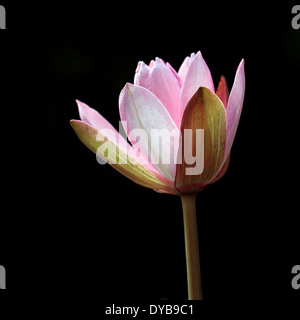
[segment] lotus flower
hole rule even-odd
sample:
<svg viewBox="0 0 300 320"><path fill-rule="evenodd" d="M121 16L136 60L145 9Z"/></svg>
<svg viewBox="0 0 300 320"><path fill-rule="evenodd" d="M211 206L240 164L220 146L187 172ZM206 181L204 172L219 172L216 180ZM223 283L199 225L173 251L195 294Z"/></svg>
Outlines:
<svg viewBox="0 0 300 320"><path fill-rule="evenodd" d="M144 62L139 62L134 79L134 84L126 84L120 94L119 103L120 116L126 133L131 144L126 141L109 122L96 111L80 101L77 101L81 120L72 120L71 124L81 141L101 158L105 160L125 176L137 183L160 192L181 195L184 222L188 287L189 300L202 300L202 294L196 212L196 194L206 186L220 179L226 171L229 163L230 152L239 121L243 103L245 87L244 63L243 59L238 67L230 95L224 76L220 80L216 93L210 71L200 52L185 58L178 72L173 69L171 65L158 58L150 62L149 67ZM202 158L202 165L198 166L197 156L199 147ZM204 133L199 143L198 136L199 130ZM159 133L153 136L153 132ZM193 161L195 157L195 166Z"/></svg>
<svg viewBox="0 0 300 320"><path fill-rule="evenodd" d="M133 84L127 83L120 93L119 102L120 116L126 133L131 143L127 142L108 121L95 110L77 100L81 120L71 120L71 124L81 141L101 158L112 161L108 163L125 176L138 184L164 193L175 194L193 193L201 190L206 186L220 179L226 171L229 163L230 152L237 128L243 104L245 88L244 59L238 66L231 92L229 93L225 78L221 77L217 90L215 91L211 73L200 52L185 58L177 73L170 64L159 58L147 65L143 62L139 62L136 71ZM197 147L196 140L196 129L204 129L204 140L203 169L200 174L187 175L185 171L193 166L184 160L177 164L178 154L183 154L188 146L182 135L185 129L192 129L192 136L189 145L194 153ZM174 156L169 162L163 161L164 153L161 142L154 144L151 140L151 132L166 130L173 133L170 146ZM144 138L137 139L133 132L138 129L142 129L145 134Z"/></svg>

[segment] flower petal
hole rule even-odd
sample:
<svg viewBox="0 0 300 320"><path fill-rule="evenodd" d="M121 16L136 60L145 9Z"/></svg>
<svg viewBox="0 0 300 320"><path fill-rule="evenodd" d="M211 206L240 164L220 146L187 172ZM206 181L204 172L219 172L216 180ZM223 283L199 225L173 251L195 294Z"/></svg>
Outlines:
<svg viewBox="0 0 300 320"><path fill-rule="evenodd" d="M127 135L135 149L140 151L141 156L154 166L158 172L170 180L174 182L176 165L176 158L178 147L179 130L166 109L159 99L152 93L148 90L142 87L130 84L126 84L121 92L119 100L119 104L121 120L127 123ZM160 139L157 135L163 134ZM133 135L137 132L137 137ZM174 139L167 138L173 136Z"/></svg>
<svg viewBox="0 0 300 320"><path fill-rule="evenodd" d="M180 118L181 118L187 105L189 101L199 88L200 87L205 87L209 89L214 92L214 86L211 74L209 69L205 61L202 56L200 50L194 57L190 59L190 64L185 78L183 84L181 91L180 102Z"/></svg>
<svg viewBox="0 0 300 320"><path fill-rule="evenodd" d="M92 151L100 157L105 159L115 169L134 182L148 188L161 190L166 193L175 194L177 190L174 190L173 184L166 179L162 178L139 163L129 155L123 151L99 131L92 126L82 121L76 120L71 120L71 125L81 141Z"/></svg>
<svg viewBox="0 0 300 320"><path fill-rule="evenodd" d="M178 74L183 83L185 79L190 65L190 61L194 58L195 54L196 53L192 53L190 57L189 56L185 58L179 69Z"/></svg>
<svg viewBox="0 0 300 320"><path fill-rule="evenodd" d="M226 80L225 77L221 76L221 79L218 86L216 93L217 95L223 103L223 104L226 110L227 107L228 100L229 94L229 93Z"/></svg>
<svg viewBox="0 0 300 320"><path fill-rule="evenodd" d="M127 152L131 147L128 143L123 136L121 136L117 130L99 113L94 109L90 107L86 104L78 100L76 100L78 107L80 117L82 121L88 124L89 124L96 129L101 132L101 131L105 130L105 134L107 137L109 139L115 143L125 152Z"/></svg>
<svg viewBox="0 0 300 320"><path fill-rule="evenodd" d="M134 78L134 84L137 85L145 87L147 87L148 83L148 79L150 68L142 61L141 60L138 64Z"/></svg>
<svg viewBox="0 0 300 320"><path fill-rule="evenodd" d="M244 99L245 89L245 81L244 64L244 60L242 60L239 65L236 73L234 83L231 91L229 96L228 103L226 111L227 119L227 135L226 139L225 158L226 159L231 149L236 132L240 117L242 109Z"/></svg>
<svg viewBox="0 0 300 320"><path fill-rule="evenodd" d="M143 62L137 69L137 73L135 77L135 84L139 85L144 87L150 91L160 100L167 110L178 128L180 127L179 116L179 102L181 86L181 80L177 75L175 70L171 67L166 64L162 59L156 58L153 64L152 68L147 67Z"/></svg>
<svg viewBox="0 0 300 320"><path fill-rule="evenodd" d="M194 156L197 150L197 146L196 129L204 129L204 170L199 174L187 175L187 168L195 167L196 166L186 163L186 158L182 157L182 164L177 164L176 171L175 187L180 192L196 192L202 189L213 180L220 170L224 155L226 136L226 116L223 104L219 98L210 90L204 87L200 87L190 100L183 115L181 126L181 132L184 135L184 130L189 129L193 129L192 142L187 144L183 136L182 142L182 155L186 155L186 148L192 149Z"/></svg>
<svg viewBox="0 0 300 320"><path fill-rule="evenodd" d="M213 183L217 181L223 177L227 170L230 162L230 152L226 160L221 169L217 174L216 177L209 183Z"/></svg>
<svg viewBox="0 0 300 320"><path fill-rule="evenodd" d="M190 57L186 57L182 64L181 65L178 71L178 74L182 81L182 83L184 82L186 75L188 71L190 61Z"/></svg>

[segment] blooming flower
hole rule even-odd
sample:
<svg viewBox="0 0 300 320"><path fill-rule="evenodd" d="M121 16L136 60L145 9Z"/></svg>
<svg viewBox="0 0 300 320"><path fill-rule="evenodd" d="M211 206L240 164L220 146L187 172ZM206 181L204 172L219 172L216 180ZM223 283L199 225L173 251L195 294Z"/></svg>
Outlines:
<svg viewBox="0 0 300 320"><path fill-rule="evenodd" d="M169 63L165 63L162 59L157 58L148 65L143 62L139 62L136 71L133 84L127 83L120 93L119 102L120 116L131 145L127 142L107 120L96 111L80 101L77 101L81 120L71 120L71 124L81 141L100 157L108 161L112 166L126 177L139 184L157 191L172 194L193 193L198 191L221 178L226 171L229 163L230 152L237 128L243 104L245 88L244 59L239 63L230 95L228 90L225 78L221 77L217 90L215 91L211 73L200 52L185 58L177 73ZM188 169L194 165L184 160L178 161L189 147L194 155L197 148L197 129L204 129L203 158L203 170L198 174L186 174ZM171 148L166 150L162 142L154 143L153 131L172 133L168 138ZM184 138L184 132L187 128L191 130L191 142ZM172 155L169 161L163 161L164 157L171 149ZM145 134L137 139L136 132L139 128Z"/></svg>

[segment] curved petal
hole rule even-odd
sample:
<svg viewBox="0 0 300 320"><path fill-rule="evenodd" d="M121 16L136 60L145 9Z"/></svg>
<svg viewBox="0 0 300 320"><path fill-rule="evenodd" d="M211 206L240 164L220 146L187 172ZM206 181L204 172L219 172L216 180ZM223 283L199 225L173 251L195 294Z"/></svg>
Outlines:
<svg viewBox="0 0 300 320"><path fill-rule="evenodd" d="M215 178L210 182L210 184L215 182L222 178L226 172L229 166L230 160L230 152L226 160L221 169L217 174Z"/></svg>
<svg viewBox="0 0 300 320"><path fill-rule="evenodd" d="M227 135L226 139L225 158L226 159L231 149L236 132L240 117L242 109L244 99L245 89L245 82L244 63L243 59L238 66L233 85L232 89L229 96L228 103L226 111L227 119Z"/></svg>
<svg viewBox="0 0 300 320"><path fill-rule="evenodd" d="M148 79L150 68L142 61L141 60L138 64L135 74L134 79L134 84L137 85L145 87L147 87L148 83Z"/></svg>
<svg viewBox="0 0 300 320"><path fill-rule="evenodd" d="M131 84L126 84L120 94L119 104L121 120L127 123L127 135L135 149L139 151L142 157L152 164L161 174L170 180L174 182L175 174L176 160L178 145L179 130L164 106L156 96L148 90L142 87Z"/></svg>
<svg viewBox="0 0 300 320"><path fill-rule="evenodd" d="M195 55L195 53L192 53L190 57L189 56L185 58L179 69L178 74L183 83L186 77L190 64L191 59L193 59Z"/></svg>
<svg viewBox="0 0 300 320"><path fill-rule="evenodd" d="M102 133L92 126L82 121L76 120L71 120L71 125L81 141L92 151L109 163L112 167L134 182L145 187L150 188L155 190L158 189L165 193L176 194L176 191L171 183L166 179L150 171L128 155L119 148Z"/></svg>
<svg viewBox="0 0 300 320"><path fill-rule="evenodd" d="M181 119L187 105L189 101L199 88L200 87L205 87L209 89L214 92L214 86L211 74L209 69L205 61L202 56L200 51L192 58L190 58L190 65L187 72L181 91L180 102L180 117Z"/></svg>
<svg viewBox="0 0 300 320"><path fill-rule="evenodd" d="M180 192L196 192L201 190L215 178L221 168L224 155L226 136L226 116L223 104L219 98L210 90L201 86L190 100L185 110L181 125L181 132L185 135L186 129L192 129L193 134L191 142L183 137L182 142L182 154L184 155L182 164L177 164L176 171L175 188ZM204 140L202 144L202 157L204 165L202 171L193 170L193 173L187 174L188 170L191 172L190 168L196 168L198 164L186 160L186 154L197 154L197 146L200 144L197 141L197 129L204 129Z"/></svg>
<svg viewBox="0 0 300 320"><path fill-rule="evenodd" d="M172 67L168 66L162 59L156 58L151 68L142 63L138 66L134 84L144 87L150 91L160 100L167 110L178 128L180 127L179 118L179 102L181 86L181 82L180 79L175 72Z"/></svg>
<svg viewBox="0 0 300 320"><path fill-rule="evenodd" d="M104 130L106 131L105 134L108 138L118 144L118 147L122 148L123 152L127 152L131 147L128 143L106 119L99 113L94 109L90 107L86 104L78 100L76 100L78 107L80 117L82 121L88 124L89 124L100 132Z"/></svg>
<svg viewBox="0 0 300 320"><path fill-rule="evenodd" d="M176 70L172 67L170 63L167 62L166 65L171 71L174 75L177 80L178 83L181 89L182 86L182 82L183 83L179 75Z"/></svg>

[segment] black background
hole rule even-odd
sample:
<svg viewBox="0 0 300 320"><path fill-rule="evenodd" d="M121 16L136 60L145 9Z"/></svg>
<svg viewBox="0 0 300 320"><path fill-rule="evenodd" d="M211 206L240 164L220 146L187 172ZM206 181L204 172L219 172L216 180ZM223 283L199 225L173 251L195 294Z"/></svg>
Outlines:
<svg viewBox="0 0 300 320"><path fill-rule="evenodd" d="M203 282L203 292L205 301L264 301L275 298L289 301L299 298L299 293L291 288L291 268L299 262L298 153L298 136L300 53L300 30L293 30L291 24L293 3L248 4L244 3L226 4L194 2L133 4L112 2L108 4L83 2L63 5L52 1L48 3L4 4L7 12L7 29L0 32L1 60L1 129L2 157L0 263L7 268L7 289L4 295L9 299L28 297L39 304L59 302L66 305L86 301L90 303L144 302L157 300L184 301L187 297L183 226L180 198L155 192L134 184L107 165L101 167L94 156L78 139L69 124L70 119L79 119L75 98L100 111L116 128L119 120L118 96L126 82L132 82L137 62L141 60L148 63L157 56L169 62L177 70L185 57L200 49L210 69L216 86L222 74L231 88L238 63L244 57L246 72L246 95L240 123L232 151L230 166L224 177L198 194L197 202L200 254Z"/></svg>

